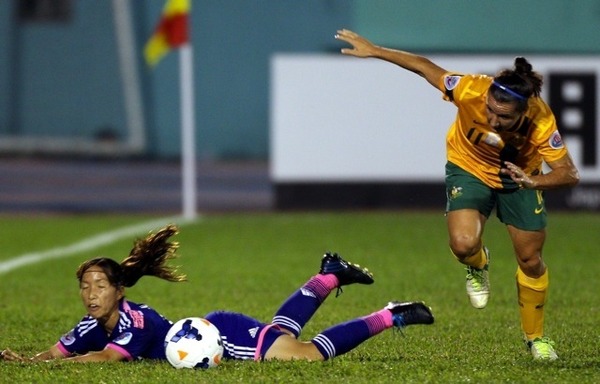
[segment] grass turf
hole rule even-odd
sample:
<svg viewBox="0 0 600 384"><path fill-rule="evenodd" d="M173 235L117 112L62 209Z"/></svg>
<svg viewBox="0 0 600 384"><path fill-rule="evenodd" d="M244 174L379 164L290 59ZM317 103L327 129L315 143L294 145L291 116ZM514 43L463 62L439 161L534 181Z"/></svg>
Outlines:
<svg viewBox="0 0 600 384"><path fill-rule="evenodd" d="M172 320L187 316L199 316L215 309L238 310L267 322L284 299L318 270L321 254L329 250L341 253L347 259L368 267L376 275L374 286L348 286L340 297L331 296L304 329L303 338L308 339L326 327L378 310L390 300L425 300L432 308L437 319L433 326L412 326L401 334L389 330L369 340L351 352L327 362L224 362L219 368L207 371L175 370L165 362L138 361L133 363L67 364L57 362L28 364L0 362L0 382L96 382L100 383L193 382L296 382L373 383L398 382L438 383L487 382L600 383L600 339L597 332L600 302L596 277L600 271L597 261L599 215L554 213L550 217L544 256L550 270L551 286L546 311L546 333L556 341L559 360L552 363L533 362L521 341L514 276L516 265L506 230L495 218L488 222L484 238L492 253L491 275L492 293L487 309L471 309L464 291L464 269L449 255L445 219L441 213L413 212L356 212L352 213L287 213L246 215L238 214L207 216L196 223L181 225L179 258L176 262L189 277L189 282L173 284L147 276L126 292L132 301L147 303ZM128 254L133 237L87 252L30 265L0 275L0 350L6 347L30 355L50 347L84 315L74 274L79 262L102 254L120 260ZM0 217L3 250L0 262L22 254L68 245L95 234L149 219L141 217L109 216L80 216L72 217Z"/></svg>

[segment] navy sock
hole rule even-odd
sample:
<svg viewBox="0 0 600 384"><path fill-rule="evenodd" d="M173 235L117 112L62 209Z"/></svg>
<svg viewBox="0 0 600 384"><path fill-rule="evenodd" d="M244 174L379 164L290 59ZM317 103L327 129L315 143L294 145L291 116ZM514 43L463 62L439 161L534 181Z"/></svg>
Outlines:
<svg viewBox="0 0 600 384"><path fill-rule="evenodd" d="M336 325L324 331L311 340L326 360L343 354L355 348L363 342L375 335L392 326L392 319L391 312L384 309L367 316Z"/></svg>
<svg viewBox="0 0 600 384"><path fill-rule="evenodd" d="M273 317L272 323L292 332L296 338L300 335L302 329L309 320L338 283L337 277L331 274L323 275L320 274L313 277L299 289L289 296Z"/></svg>

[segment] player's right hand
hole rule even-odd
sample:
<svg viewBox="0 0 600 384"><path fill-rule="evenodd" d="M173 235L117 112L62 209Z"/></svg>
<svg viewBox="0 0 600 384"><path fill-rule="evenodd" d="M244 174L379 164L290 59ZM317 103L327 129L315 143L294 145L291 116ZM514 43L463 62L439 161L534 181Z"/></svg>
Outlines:
<svg viewBox="0 0 600 384"><path fill-rule="evenodd" d="M21 362L29 360L20 355L7 348L8 349L3 350L0 355L3 361L17 361Z"/></svg>

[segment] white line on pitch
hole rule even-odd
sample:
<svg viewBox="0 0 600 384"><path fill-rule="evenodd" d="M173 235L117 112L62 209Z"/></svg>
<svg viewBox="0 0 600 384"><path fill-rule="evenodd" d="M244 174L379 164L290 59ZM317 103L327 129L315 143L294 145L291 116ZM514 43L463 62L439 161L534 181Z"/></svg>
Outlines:
<svg viewBox="0 0 600 384"><path fill-rule="evenodd" d="M193 221L180 216L175 217L164 218L125 227L93 236L67 246L50 249L45 251L28 253L0 262L0 275L24 266L52 259L56 259L66 257L80 252L92 250L130 236L138 235L141 232L149 231L170 223L187 223Z"/></svg>

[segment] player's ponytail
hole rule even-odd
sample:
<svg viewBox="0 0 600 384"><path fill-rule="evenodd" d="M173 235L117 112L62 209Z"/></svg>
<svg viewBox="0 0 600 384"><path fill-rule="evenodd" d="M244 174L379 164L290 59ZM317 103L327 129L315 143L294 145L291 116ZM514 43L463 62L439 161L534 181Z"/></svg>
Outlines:
<svg viewBox="0 0 600 384"><path fill-rule="evenodd" d="M178 282L186 280L186 275L178 274L176 268L165 265L167 261L176 257L176 251L179 245L177 242L170 242L169 239L178 233L178 228L172 224L164 227L154 234L150 233L146 238L136 240L129 256L120 263L123 272L122 281L122 286L129 287L135 285L140 278L145 275L155 276L168 281Z"/></svg>
<svg viewBox="0 0 600 384"><path fill-rule="evenodd" d="M516 102L522 112L527 108L527 100L531 97L539 97L541 93L541 88L543 84L543 79L542 75L534 71L531 64L523 57L516 57L514 63L514 69L505 69L499 72L494 78L492 86L490 89L494 98L501 102Z"/></svg>
<svg viewBox="0 0 600 384"><path fill-rule="evenodd" d="M134 242L134 246L128 257L123 260L120 264L112 259L104 257L100 257L85 261L79 267L76 273L77 278L81 282L84 273L92 267L98 267L105 273L110 284L118 288L123 287L130 287L136 284L139 279L145 275L155 276L170 281L178 282L186 280L186 275L178 274L175 268L166 265L167 261L176 257L176 251L178 247L178 243L169 241L170 237L178 233L178 228L174 225L168 225L157 231L156 234L151 233L143 239L139 239Z"/></svg>
<svg viewBox="0 0 600 384"><path fill-rule="evenodd" d="M543 79L542 75L534 71L531 64L523 57L516 57L514 64L514 68L515 73L519 75L530 85L531 91L532 96L539 97L541 93L541 88L543 84Z"/></svg>

